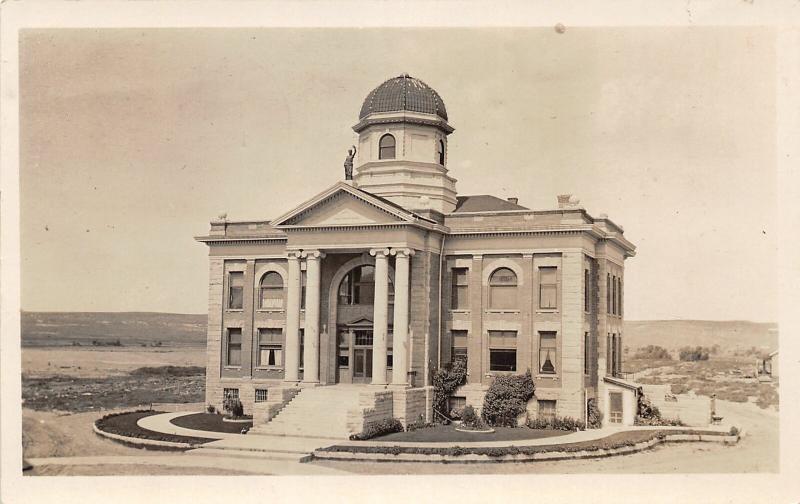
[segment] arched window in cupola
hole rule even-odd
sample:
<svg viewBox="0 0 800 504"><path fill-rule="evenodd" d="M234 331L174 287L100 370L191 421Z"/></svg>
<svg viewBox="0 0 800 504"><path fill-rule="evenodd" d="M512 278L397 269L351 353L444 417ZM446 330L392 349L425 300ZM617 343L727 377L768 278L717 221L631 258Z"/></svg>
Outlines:
<svg viewBox="0 0 800 504"><path fill-rule="evenodd" d="M438 163L443 166L444 166L445 162L445 146L443 140L439 140L437 144L437 151Z"/></svg>
<svg viewBox="0 0 800 504"><path fill-rule="evenodd" d="M396 142L394 136L390 134L385 134L380 138L379 145L379 159L395 159L396 153Z"/></svg>

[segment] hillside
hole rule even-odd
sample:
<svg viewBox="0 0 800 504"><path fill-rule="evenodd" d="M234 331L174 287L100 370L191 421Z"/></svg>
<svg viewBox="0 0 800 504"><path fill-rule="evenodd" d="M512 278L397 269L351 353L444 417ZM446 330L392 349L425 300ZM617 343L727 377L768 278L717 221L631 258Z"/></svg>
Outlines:
<svg viewBox="0 0 800 504"><path fill-rule="evenodd" d="M131 312L22 312L21 322L22 330L22 346L70 346L76 344L83 346L92 346L93 341L109 343L119 340L122 346L151 346L160 341L164 347L205 347L207 318L206 314L182 314Z"/></svg>
<svg viewBox="0 0 800 504"><path fill-rule="evenodd" d="M684 346L702 346L711 347L717 343L724 353L738 349L747 349L754 347L770 351L778 348L778 340L777 323L757 323L745 321L663 320L658 321L626 321L624 328L624 345L634 349L649 345L658 345L672 351Z"/></svg>

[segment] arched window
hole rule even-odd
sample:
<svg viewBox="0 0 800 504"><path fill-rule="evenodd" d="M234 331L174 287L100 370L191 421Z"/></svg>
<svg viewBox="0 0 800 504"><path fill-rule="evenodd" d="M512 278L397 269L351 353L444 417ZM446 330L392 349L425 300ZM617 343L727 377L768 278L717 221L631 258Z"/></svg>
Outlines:
<svg viewBox="0 0 800 504"><path fill-rule="evenodd" d="M444 166L445 162L445 148L443 140L439 140L437 145L437 149L438 159L439 164Z"/></svg>
<svg viewBox="0 0 800 504"><path fill-rule="evenodd" d="M491 309L518 309L517 298L517 276L510 268L499 268L492 273L489 279L489 305Z"/></svg>
<svg viewBox="0 0 800 504"><path fill-rule="evenodd" d="M343 279L339 286L338 295L340 305L371 305L374 303L375 281L374 273L376 269L371 265L365 265L354 268ZM389 278L389 304L393 305L394 290L392 281Z"/></svg>
<svg viewBox="0 0 800 504"><path fill-rule="evenodd" d="M276 272L267 272L261 279L260 285L259 308L264 309L283 309L283 281L281 276Z"/></svg>
<svg viewBox="0 0 800 504"><path fill-rule="evenodd" d="M386 134L380 138L379 145L379 159L395 159L395 150L396 142L394 137L390 134Z"/></svg>

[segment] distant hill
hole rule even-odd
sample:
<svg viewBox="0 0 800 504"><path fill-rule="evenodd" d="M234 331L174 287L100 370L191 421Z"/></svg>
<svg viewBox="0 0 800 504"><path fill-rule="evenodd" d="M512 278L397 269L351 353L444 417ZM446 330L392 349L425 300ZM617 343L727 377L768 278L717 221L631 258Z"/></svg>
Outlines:
<svg viewBox="0 0 800 504"><path fill-rule="evenodd" d="M717 343L724 354L737 349L747 349L754 347L770 351L778 348L778 325L773 323L759 323L744 321L663 320L658 321L625 321L623 337L624 345L634 349L650 345L658 345L672 351L684 346L702 346L711 347Z"/></svg>
<svg viewBox="0 0 800 504"><path fill-rule="evenodd" d="M70 346L77 344L84 346L92 346L93 341L106 344L119 340L122 346L154 346L160 341L162 346L175 347L205 347L207 328L207 315L137 312L22 312L21 321L22 335L22 346Z"/></svg>
<svg viewBox="0 0 800 504"><path fill-rule="evenodd" d="M22 346L70 346L76 343L91 346L93 341L108 343L118 339L123 346L150 346L161 340L163 346L198 347L205 346L207 328L207 315L136 312L22 312ZM658 345L672 351L684 346L712 346L718 343L723 351L755 347L770 351L778 348L777 324L733 321L663 320L659 321L626 321L624 331L624 345L634 349L649 345Z"/></svg>

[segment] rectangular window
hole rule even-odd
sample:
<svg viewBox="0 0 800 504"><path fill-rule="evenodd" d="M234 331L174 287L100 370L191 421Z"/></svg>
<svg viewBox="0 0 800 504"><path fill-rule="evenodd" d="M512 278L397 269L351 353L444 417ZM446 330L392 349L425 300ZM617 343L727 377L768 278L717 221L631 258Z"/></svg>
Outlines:
<svg viewBox="0 0 800 504"><path fill-rule="evenodd" d="M584 272L584 311L589 313L590 309L590 274L589 269L585 269Z"/></svg>
<svg viewBox="0 0 800 504"><path fill-rule="evenodd" d="M345 368L349 367L349 352L347 348L340 348L339 349L337 362L339 367L343 367Z"/></svg>
<svg viewBox="0 0 800 504"><path fill-rule="evenodd" d="M557 372L556 366L557 360L556 332L548 332L539 332L539 372L542 374L556 374Z"/></svg>
<svg viewBox="0 0 800 504"><path fill-rule="evenodd" d="M554 419L556 416L556 400L538 400L538 417L541 419Z"/></svg>
<svg viewBox="0 0 800 504"><path fill-rule="evenodd" d="M490 371L516 371L516 349L490 349Z"/></svg>
<svg viewBox="0 0 800 504"><path fill-rule="evenodd" d="M557 267L539 267L539 296L540 300L539 305L542 309L557 309Z"/></svg>
<svg viewBox="0 0 800 504"><path fill-rule="evenodd" d="M490 351L490 371L517 371L516 361L517 335L516 331L488 331Z"/></svg>
<svg viewBox="0 0 800 504"><path fill-rule="evenodd" d="M386 366L387 364L387 369L391 369L393 366L393 353L392 348L388 348L387 351L387 361Z"/></svg>
<svg viewBox="0 0 800 504"><path fill-rule="evenodd" d="M228 302L228 309L243 309L243 303L244 272L229 272L228 277L228 287L229 291Z"/></svg>
<svg viewBox="0 0 800 504"><path fill-rule="evenodd" d="M622 393L618 392L609 392L609 423L622 423L623 409L623 404Z"/></svg>
<svg viewBox="0 0 800 504"><path fill-rule="evenodd" d="M612 356L613 352L612 345L612 338L611 333L608 333L607 338L607 342L606 346L607 350L606 367L606 374L608 375L612 374Z"/></svg>
<svg viewBox="0 0 800 504"><path fill-rule="evenodd" d="M616 357L615 361L616 367L616 372L615 376L621 376L622 372L622 357L623 353L622 342L622 335L618 333L616 340Z"/></svg>
<svg viewBox="0 0 800 504"><path fill-rule="evenodd" d="M239 389L235 388L224 388L223 391L223 399L226 400L232 400L234 401L239 399Z"/></svg>
<svg viewBox="0 0 800 504"><path fill-rule="evenodd" d="M618 315L622 316L623 314L623 305L622 307L623 295L622 293L623 289L622 281L621 276L618 280L618 300L617 304L618 308Z"/></svg>
<svg viewBox="0 0 800 504"><path fill-rule="evenodd" d="M306 302L306 292L307 278L307 274L304 269L301 273L301 304L300 308L305 310L306 306L305 304Z"/></svg>
<svg viewBox="0 0 800 504"><path fill-rule="evenodd" d="M227 353L226 366L241 366L242 338L242 328L229 328L227 336Z"/></svg>
<svg viewBox="0 0 800 504"><path fill-rule="evenodd" d="M268 389L255 389L255 402L266 402L268 399Z"/></svg>
<svg viewBox="0 0 800 504"><path fill-rule="evenodd" d="M465 408L466 404L466 396L451 396L448 401L449 405L449 411L461 412Z"/></svg>
<svg viewBox="0 0 800 504"><path fill-rule="evenodd" d="M606 313L609 314L611 313L611 275L607 273L606 292L607 297L606 304Z"/></svg>
<svg viewBox="0 0 800 504"><path fill-rule="evenodd" d="M452 344L451 349L451 361L453 362L457 359L461 359L466 363L467 359L468 333L466 330L452 330L451 333Z"/></svg>
<svg viewBox="0 0 800 504"><path fill-rule="evenodd" d="M283 345L282 330L270 328L268 329L259 329L258 353L257 362L257 366L262 367L278 367L282 366L282 347Z"/></svg>
<svg viewBox="0 0 800 504"><path fill-rule="evenodd" d="M584 337L584 375L590 375L590 343L589 332L585 332Z"/></svg>
<svg viewBox="0 0 800 504"><path fill-rule="evenodd" d="M451 309L456 310L465 310L469 309L469 270L466 268L453 268L451 272L452 283L451 288Z"/></svg>
<svg viewBox="0 0 800 504"><path fill-rule="evenodd" d="M299 329L299 337L300 341L299 352L299 367L301 370L304 366L304 329Z"/></svg>
<svg viewBox="0 0 800 504"><path fill-rule="evenodd" d="M612 276L612 314L617 315L617 278L616 276Z"/></svg>

